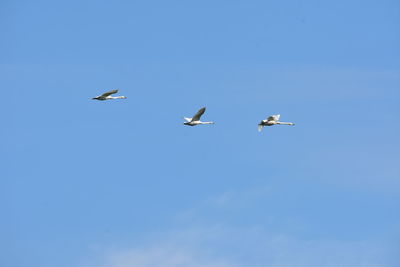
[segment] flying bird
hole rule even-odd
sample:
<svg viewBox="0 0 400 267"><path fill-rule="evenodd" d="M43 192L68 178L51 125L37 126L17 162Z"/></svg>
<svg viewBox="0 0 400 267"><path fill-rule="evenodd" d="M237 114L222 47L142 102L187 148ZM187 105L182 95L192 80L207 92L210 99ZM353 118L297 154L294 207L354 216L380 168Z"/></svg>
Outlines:
<svg viewBox="0 0 400 267"><path fill-rule="evenodd" d="M194 126L201 124L214 124L214 122L204 122L200 121L201 116L205 113L206 109L207 108L203 107L191 118L184 117L184 121L185 120L187 121L183 124L185 125Z"/></svg>
<svg viewBox="0 0 400 267"><path fill-rule="evenodd" d="M261 132L262 128L266 126L281 125L295 125L294 123L290 122L281 122L279 121L280 117L280 114L276 114L278 115L274 115L270 116L266 119L261 121L258 125L258 131Z"/></svg>
<svg viewBox="0 0 400 267"><path fill-rule="evenodd" d="M102 94L102 95L92 98L94 100L99 100L104 101L102 100L119 99L125 99L128 97L122 96L110 96L117 93L118 92L117 88L116 90L112 90Z"/></svg>

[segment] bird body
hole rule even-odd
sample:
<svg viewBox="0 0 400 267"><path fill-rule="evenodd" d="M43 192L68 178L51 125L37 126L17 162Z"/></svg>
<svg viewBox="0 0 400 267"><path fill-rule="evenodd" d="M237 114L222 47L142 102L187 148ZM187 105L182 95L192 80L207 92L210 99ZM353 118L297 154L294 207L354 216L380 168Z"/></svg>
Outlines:
<svg viewBox="0 0 400 267"><path fill-rule="evenodd" d="M281 122L279 121L280 117L280 114L276 114L278 115L274 115L270 116L266 119L261 121L258 125L258 131L261 131L265 126L282 125L291 125L291 126L295 125L294 123L290 122Z"/></svg>
<svg viewBox="0 0 400 267"><path fill-rule="evenodd" d="M214 122L204 122L200 121L201 116L205 113L206 108L204 107L203 107L191 118L184 117L185 122L184 125L193 126L199 125L202 124L214 124Z"/></svg>
<svg viewBox="0 0 400 267"><path fill-rule="evenodd" d="M118 90L116 89L114 90L112 90L105 93L99 96L92 98L94 100L99 100L101 101L115 99L125 99L128 97L122 96L111 96L114 94L118 92Z"/></svg>

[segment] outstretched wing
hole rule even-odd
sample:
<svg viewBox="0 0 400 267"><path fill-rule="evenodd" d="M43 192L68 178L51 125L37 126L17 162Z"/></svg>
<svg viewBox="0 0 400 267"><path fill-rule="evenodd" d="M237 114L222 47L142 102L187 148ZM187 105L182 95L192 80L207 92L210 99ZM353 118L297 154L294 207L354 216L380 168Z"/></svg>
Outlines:
<svg viewBox="0 0 400 267"><path fill-rule="evenodd" d="M258 126L258 131L261 132L264 126L260 124Z"/></svg>
<svg viewBox="0 0 400 267"><path fill-rule="evenodd" d="M112 90L105 93L101 95L101 97L105 97L109 96L118 92L117 88L116 90Z"/></svg>
<svg viewBox="0 0 400 267"><path fill-rule="evenodd" d="M196 121L200 120L201 117L204 113L206 109L204 106L203 108L202 108L193 116L192 121Z"/></svg>
<svg viewBox="0 0 400 267"><path fill-rule="evenodd" d="M278 115L273 115L268 117L267 120L270 121L279 121L280 117L280 114L276 114Z"/></svg>

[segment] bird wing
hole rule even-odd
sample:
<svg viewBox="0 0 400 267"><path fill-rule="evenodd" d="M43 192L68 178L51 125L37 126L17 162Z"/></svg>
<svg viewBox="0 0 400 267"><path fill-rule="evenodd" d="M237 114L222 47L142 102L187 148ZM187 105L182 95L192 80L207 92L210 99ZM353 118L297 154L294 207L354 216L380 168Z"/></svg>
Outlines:
<svg viewBox="0 0 400 267"><path fill-rule="evenodd" d="M278 115L273 115L268 117L267 120L270 121L279 121L280 117L280 114L276 114Z"/></svg>
<svg viewBox="0 0 400 267"><path fill-rule="evenodd" d="M200 120L201 117L204 113L206 109L204 106L203 108L202 108L193 116L192 121L196 121Z"/></svg>
<svg viewBox="0 0 400 267"><path fill-rule="evenodd" d="M105 93L101 95L101 97L105 97L109 96L118 92L117 88L116 90L112 90Z"/></svg>
<svg viewBox="0 0 400 267"><path fill-rule="evenodd" d="M260 124L258 126L258 131L261 132L264 126Z"/></svg>

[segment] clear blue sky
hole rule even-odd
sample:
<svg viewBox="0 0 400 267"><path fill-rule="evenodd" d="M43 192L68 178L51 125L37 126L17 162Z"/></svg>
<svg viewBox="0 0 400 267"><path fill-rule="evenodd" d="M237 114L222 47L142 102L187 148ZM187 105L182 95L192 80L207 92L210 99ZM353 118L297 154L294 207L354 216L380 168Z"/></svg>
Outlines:
<svg viewBox="0 0 400 267"><path fill-rule="evenodd" d="M400 89L400 2L387 0L309 1L93 1L39 1L4 0L0 4L0 87L3 98L0 109L2 115L0 189L0 265L6 267L218 267L400 266ZM267 127L261 134L257 132L257 123L267 115L282 113L281 120L295 122L296 126ZM185 127L181 116L192 116L201 106L208 106L204 118L217 124L194 127ZM114 101L94 101L90 98L115 87L129 99Z"/></svg>

